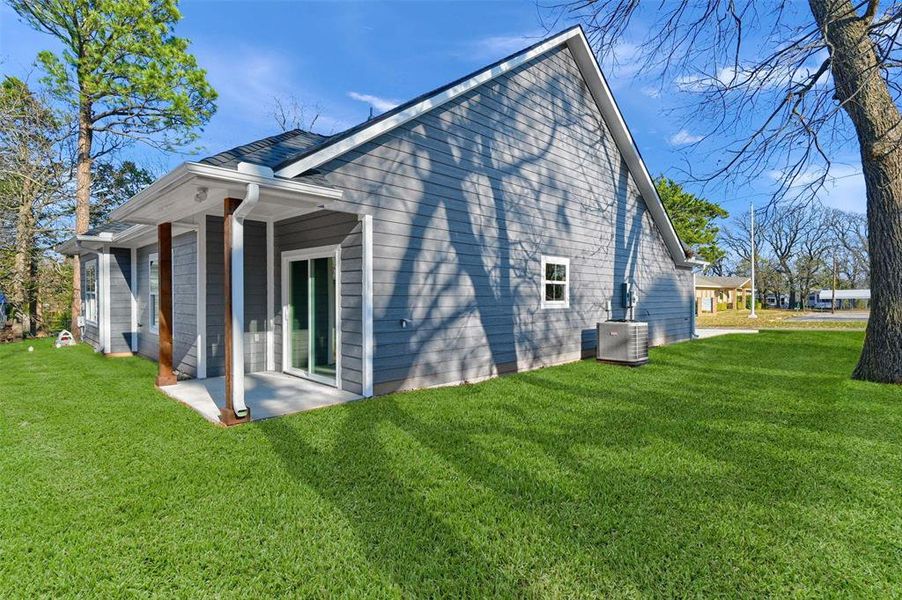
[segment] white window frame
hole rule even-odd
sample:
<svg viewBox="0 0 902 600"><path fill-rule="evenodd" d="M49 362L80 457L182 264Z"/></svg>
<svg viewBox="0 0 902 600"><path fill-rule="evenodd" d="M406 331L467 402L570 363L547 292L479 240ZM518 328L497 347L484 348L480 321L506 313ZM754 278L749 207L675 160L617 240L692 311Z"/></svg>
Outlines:
<svg viewBox="0 0 902 600"><path fill-rule="evenodd" d="M148 317L148 325L150 333L159 334L158 310L159 306L159 292L160 288L159 281L159 264L158 253L150 253L147 260L148 268L148 293L147 297ZM157 277L156 304L150 301L153 295L152 266L155 262L157 266ZM153 310L155 306L157 310Z"/></svg>
<svg viewBox="0 0 902 600"><path fill-rule="evenodd" d="M569 308L570 304L570 286L571 278L570 259L565 257L547 256L542 255L541 260L540 285L541 303L541 309L554 309ZM546 266L549 264L562 265L566 268L566 277L563 282L550 280L546 280ZM549 284L559 285L564 284L564 301L554 301L546 300L546 289Z"/></svg>
<svg viewBox="0 0 902 600"><path fill-rule="evenodd" d="M85 261L83 267L85 272L83 296L85 322L94 325L98 325L99 317L99 283L100 279L99 266L99 262L97 258L93 258ZM89 267L93 268L94 279L93 292L93 305L89 304L88 297L88 279ZM93 318L88 309L90 305L93 309Z"/></svg>

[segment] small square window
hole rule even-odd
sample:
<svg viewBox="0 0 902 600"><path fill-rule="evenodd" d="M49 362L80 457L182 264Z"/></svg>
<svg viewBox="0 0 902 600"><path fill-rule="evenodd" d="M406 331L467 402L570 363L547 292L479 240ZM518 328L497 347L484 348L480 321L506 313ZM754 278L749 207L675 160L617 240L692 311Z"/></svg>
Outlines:
<svg viewBox="0 0 902 600"><path fill-rule="evenodd" d="M569 308L569 258L542 256L542 295L541 304L542 308Z"/></svg>

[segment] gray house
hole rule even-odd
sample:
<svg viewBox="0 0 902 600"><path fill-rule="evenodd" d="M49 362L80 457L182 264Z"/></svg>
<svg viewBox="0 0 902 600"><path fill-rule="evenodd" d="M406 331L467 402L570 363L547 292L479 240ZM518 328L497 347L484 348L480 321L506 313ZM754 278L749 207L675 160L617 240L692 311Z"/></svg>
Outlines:
<svg viewBox="0 0 902 600"><path fill-rule="evenodd" d="M299 382L295 394L337 391L351 398L463 382L580 359L594 352L596 321L626 317L619 298L621 283L631 281L640 295L633 317L649 322L652 345L689 339L694 299L691 266L581 29L574 27L337 135L327 136L295 129L177 167L113 212L111 223L65 242L61 250L82 260L83 338L105 354L137 353L160 362L160 387L217 380L221 388L207 385L227 423L247 417L245 394L267 394L266 377Z"/></svg>

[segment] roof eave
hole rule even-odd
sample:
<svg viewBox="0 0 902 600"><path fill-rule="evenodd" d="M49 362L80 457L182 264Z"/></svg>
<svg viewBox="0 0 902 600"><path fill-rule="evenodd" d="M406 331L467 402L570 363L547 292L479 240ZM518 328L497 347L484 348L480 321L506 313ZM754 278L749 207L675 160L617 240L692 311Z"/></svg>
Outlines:
<svg viewBox="0 0 902 600"><path fill-rule="evenodd" d="M201 179L205 181L216 181L234 184L257 184L262 189L270 189L296 193L329 201L341 199L343 194L341 190L293 180L269 176L262 170L240 170L214 166L193 162L187 162L180 165L111 212L110 219L116 221L143 221L133 217L136 213L167 193L195 179Z"/></svg>

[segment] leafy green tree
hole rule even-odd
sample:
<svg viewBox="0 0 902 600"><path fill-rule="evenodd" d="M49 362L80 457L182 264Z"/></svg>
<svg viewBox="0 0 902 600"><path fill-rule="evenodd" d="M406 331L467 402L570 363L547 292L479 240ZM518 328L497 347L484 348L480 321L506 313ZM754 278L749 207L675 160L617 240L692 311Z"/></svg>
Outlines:
<svg viewBox="0 0 902 600"><path fill-rule="evenodd" d="M105 161L95 163L92 179L92 206L90 223L92 227L100 224L106 221L110 212L152 183L155 178L151 172L138 166L133 161L124 161L118 165Z"/></svg>
<svg viewBox="0 0 902 600"><path fill-rule="evenodd" d="M93 159L136 141L167 149L190 143L215 111L216 93L207 81L205 72L188 51L189 41L174 35L174 26L181 17L175 0L8 0L11 7L31 26L54 37L64 47L60 53L43 51L38 54L38 62L45 72L43 82L57 99L74 117L77 128L75 232L82 233L89 227ZM73 269L72 320L76 321L80 310L80 275L77 262Z"/></svg>
<svg viewBox="0 0 902 600"><path fill-rule="evenodd" d="M685 191L680 184L663 176L656 178L655 184L659 195L681 240L692 249L695 254L712 265L717 265L725 258L726 252L717 244L719 229L714 219L728 217L727 211L717 204Z"/></svg>

